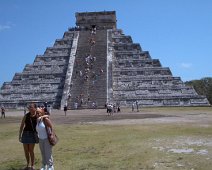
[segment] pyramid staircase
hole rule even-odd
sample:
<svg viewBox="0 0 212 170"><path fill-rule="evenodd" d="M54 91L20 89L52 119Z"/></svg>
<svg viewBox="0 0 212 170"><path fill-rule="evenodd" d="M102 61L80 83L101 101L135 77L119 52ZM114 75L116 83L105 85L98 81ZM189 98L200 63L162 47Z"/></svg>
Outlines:
<svg viewBox="0 0 212 170"><path fill-rule="evenodd" d="M174 77L168 67L163 67L158 59L152 59L148 51L143 51L139 43L134 43L131 37L124 34L122 30L116 28L116 16L115 11L104 11L102 12L76 13L76 27L70 28L66 31L61 39L57 39L52 47L48 47L43 55L38 55L32 64L27 64L22 73L16 73L11 82L5 82L1 88L0 93L0 105L4 105L7 108L23 108L27 103L34 102L41 104L47 102L55 108L62 108L65 104L70 109L74 109L76 106L81 109L94 107L103 108L106 103L115 103L119 105L129 107L136 101L142 106L209 106L209 103L205 96L198 95L193 88L185 85L179 77ZM95 25L96 33L92 33L91 30Z"/></svg>
<svg viewBox="0 0 212 170"><path fill-rule="evenodd" d="M71 96L67 102L69 108L73 108L77 102L79 108L91 108L94 102L96 106L103 106L106 102L106 91L107 93L106 84L106 67L107 45L107 30L98 30L93 36L90 31L80 31L78 43L78 47L74 66L73 70L73 74L71 83L72 87L70 91L70 96ZM96 42L92 47L89 41L91 38ZM87 64L86 59L89 55L92 59L92 61L89 61L89 64Z"/></svg>

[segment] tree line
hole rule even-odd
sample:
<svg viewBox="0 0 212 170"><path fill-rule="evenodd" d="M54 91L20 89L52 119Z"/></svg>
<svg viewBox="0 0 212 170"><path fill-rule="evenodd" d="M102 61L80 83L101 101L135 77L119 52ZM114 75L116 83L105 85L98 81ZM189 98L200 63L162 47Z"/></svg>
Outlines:
<svg viewBox="0 0 212 170"><path fill-rule="evenodd" d="M208 77L204 78L203 78L199 80L195 80L187 81L185 83L186 85L193 86L196 91L199 95L205 95L210 103L211 105L212 103L212 78Z"/></svg>

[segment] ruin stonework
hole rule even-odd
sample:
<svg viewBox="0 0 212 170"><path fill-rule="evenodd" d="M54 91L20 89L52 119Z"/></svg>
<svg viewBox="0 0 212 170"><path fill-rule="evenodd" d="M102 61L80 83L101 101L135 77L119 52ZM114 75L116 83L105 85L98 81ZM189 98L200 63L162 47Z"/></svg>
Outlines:
<svg viewBox="0 0 212 170"><path fill-rule="evenodd" d="M157 106L209 106L209 103L205 96L198 95L192 87L187 86L181 81L180 77L173 77L169 68L163 67L158 59L152 59L148 51L143 51L140 44L133 42L131 36L125 35L121 29L117 29L115 11L105 11L101 12L94 12L76 13L76 26L68 29L61 39L57 39L52 47L48 47L43 55L37 55L34 60L33 64L27 64L22 73L16 73L11 82L5 82L1 88L0 93L0 104L8 108L23 108L27 103L31 102L42 103L47 102L55 108L62 108L65 104L70 109L77 108L88 108L92 107L103 108L106 103L116 103L122 106L131 106L133 102L138 101L139 105L152 107Z"/></svg>

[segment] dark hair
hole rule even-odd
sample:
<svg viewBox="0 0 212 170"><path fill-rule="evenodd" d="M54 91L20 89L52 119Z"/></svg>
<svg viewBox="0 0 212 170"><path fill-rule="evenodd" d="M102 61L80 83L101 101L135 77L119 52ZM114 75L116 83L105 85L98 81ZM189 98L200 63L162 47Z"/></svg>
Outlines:
<svg viewBox="0 0 212 170"><path fill-rule="evenodd" d="M34 106L32 107L37 108L37 105L34 103L30 103L28 107L29 108L30 106Z"/></svg>

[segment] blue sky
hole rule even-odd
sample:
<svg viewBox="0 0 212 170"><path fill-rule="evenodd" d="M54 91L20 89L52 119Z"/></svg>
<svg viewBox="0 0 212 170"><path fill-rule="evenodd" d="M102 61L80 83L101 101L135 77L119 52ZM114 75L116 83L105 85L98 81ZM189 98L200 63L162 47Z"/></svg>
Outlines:
<svg viewBox="0 0 212 170"><path fill-rule="evenodd" d="M183 81L198 79L205 77L212 77L212 51L211 47L212 43L212 0L118 0L25 0L0 0L0 85L6 81L11 81L16 72L22 72L26 64L32 64L36 56L44 53L47 47L51 47L56 39L62 38L63 34L68 28L75 26L75 12L86 12L102 11L106 10L111 11L115 10L117 17L117 25L126 35L130 35L135 43L139 43L144 51L149 51L152 59L159 59L163 67L168 67L171 69L173 76L181 77Z"/></svg>

